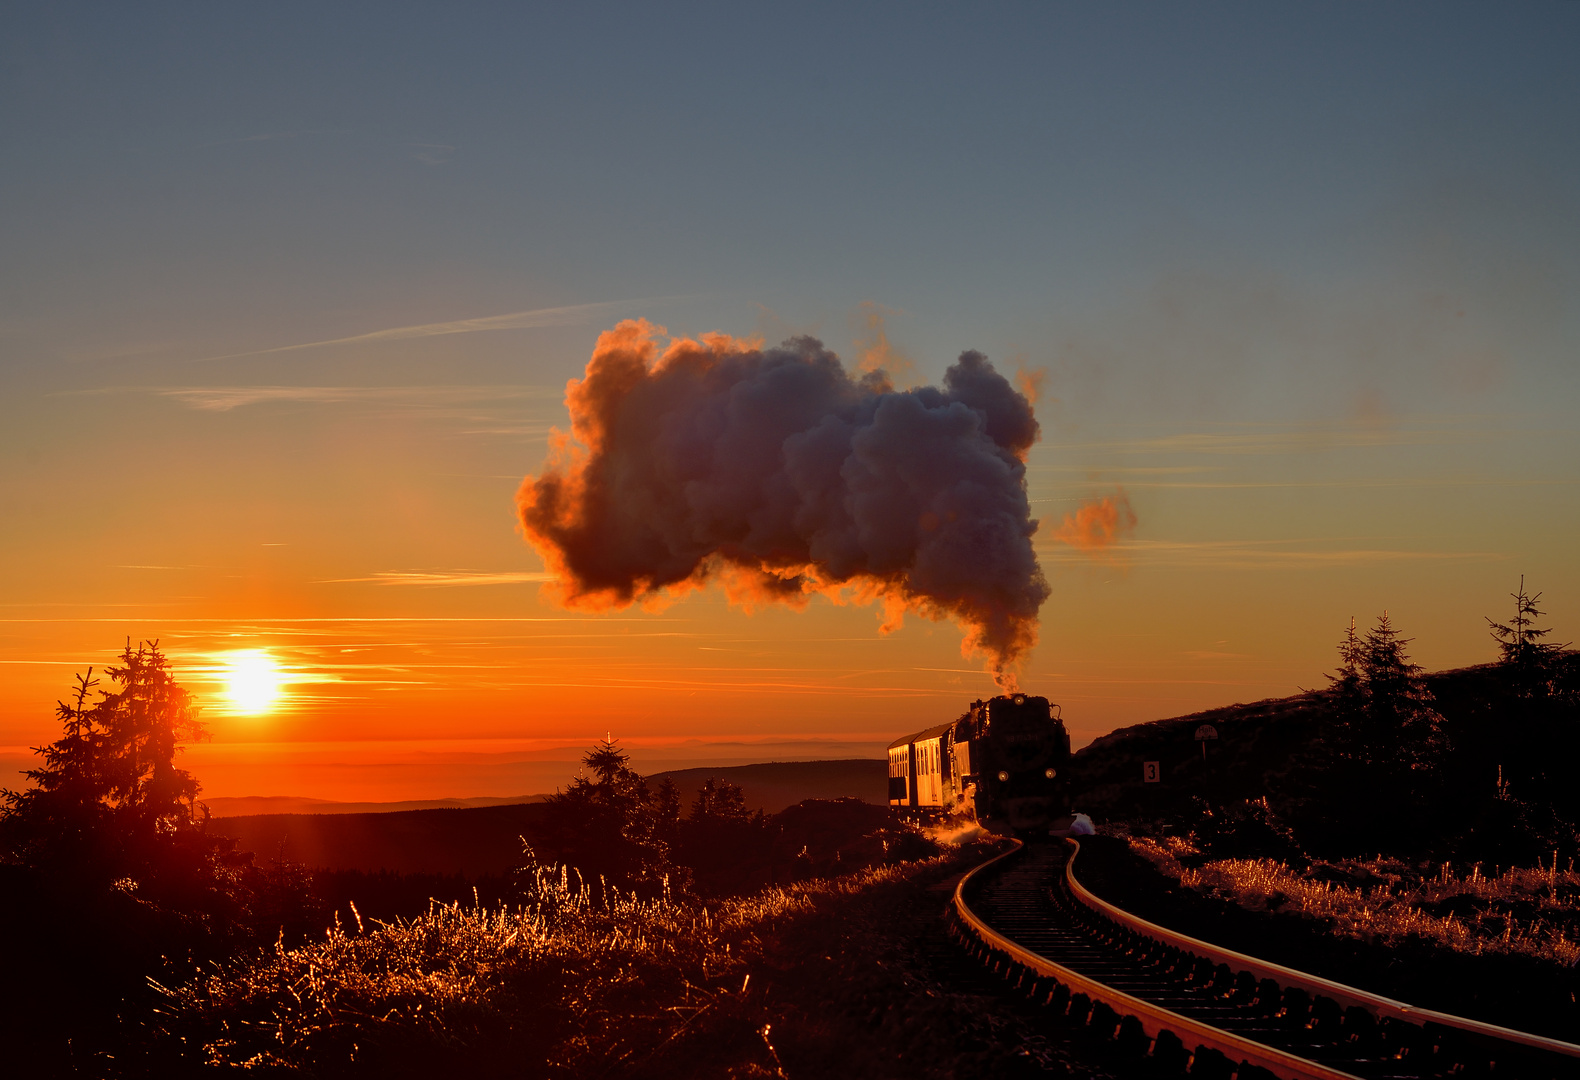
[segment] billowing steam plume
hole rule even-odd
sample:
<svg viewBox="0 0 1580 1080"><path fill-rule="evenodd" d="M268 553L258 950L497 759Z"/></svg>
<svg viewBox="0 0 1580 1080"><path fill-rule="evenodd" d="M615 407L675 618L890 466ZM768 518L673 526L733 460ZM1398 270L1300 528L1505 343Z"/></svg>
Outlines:
<svg viewBox="0 0 1580 1080"><path fill-rule="evenodd" d="M524 480L517 497L522 528L557 580L545 589L566 606L599 610L661 600L720 579L734 602L804 605L811 594L885 604L887 631L908 612L958 621L966 631L962 652L983 655L1000 685L1013 686L1013 667L1036 642L1038 609L1050 593L1033 552L1023 458L1040 433L1030 404L978 352L964 352L946 374L942 385L895 392L882 370L852 378L836 356L811 337L794 338L775 350L717 335L672 341L661 353L654 338L664 331L644 321L627 321L601 335L583 378L566 387L573 433L557 435L544 474Z"/></svg>

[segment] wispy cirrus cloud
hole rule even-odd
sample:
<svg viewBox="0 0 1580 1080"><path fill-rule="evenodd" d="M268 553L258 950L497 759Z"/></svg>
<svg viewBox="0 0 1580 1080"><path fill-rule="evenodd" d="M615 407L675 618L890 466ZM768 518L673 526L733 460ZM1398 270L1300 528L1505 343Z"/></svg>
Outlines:
<svg viewBox="0 0 1580 1080"><path fill-rule="evenodd" d="M554 575L544 572L507 572L464 570L444 571L394 571L376 572L368 576L328 580L318 583L369 583L400 586L475 586L539 583L555 580Z"/></svg>
<svg viewBox="0 0 1580 1080"><path fill-rule="evenodd" d="M1342 538L1324 539L1308 538L1280 540L1220 540L1200 541L1132 540L1117 542L1111 550L1137 566L1158 569L1314 569L1408 562L1495 561L1506 557L1500 553L1489 551L1437 551L1360 545L1365 539ZM1058 543L1039 543L1036 549L1040 558L1052 562L1071 563L1082 557L1073 549Z"/></svg>
<svg viewBox="0 0 1580 1080"><path fill-rule="evenodd" d="M525 310L490 316L387 328L355 335L198 358L191 362L204 362L271 355L332 346L399 341L447 335L523 329L570 324L602 314L629 308L634 305L677 300L684 297L657 297L629 300L600 302Z"/></svg>
<svg viewBox="0 0 1580 1080"><path fill-rule="evenodd" d="M1223 424L1204 430L1123 439L1049 444L1043 450L1096 452L1123 455L1159 454L1256 455L1297 454L1329 449L1443 445L1491 441L1508 433L1509 417L1424 417L1383 425L1360 422L1266 423ZM1503 421L1497 427L1489 426L1488 421Z"/></svg>
<svg viewBox="0 0 1580 1080"><path fill-rule="evenodd" d="M525 399L553 399L562 391L556 388L527 385L426 386L343 386L248 385L244 386L206 386L135 388L110 388L99 392L143 392L176 400L192 408L207 411L227 411L249 405L272 403L336 404L364 402L431 407Z"/></svg>

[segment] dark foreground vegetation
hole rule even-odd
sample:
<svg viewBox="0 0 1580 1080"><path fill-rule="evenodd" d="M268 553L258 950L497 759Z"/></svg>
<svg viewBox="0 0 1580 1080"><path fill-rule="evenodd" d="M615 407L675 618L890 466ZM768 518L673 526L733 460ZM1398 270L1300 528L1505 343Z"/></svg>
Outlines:
<svg viewBox="0 0 1580 1080"><path fill-rule="evenodd" d="M437 814L531 813L531 827L509 841L512 871L483 875L316 870L243 851L206 817L192 776L175 765L180 743L202 735L194 709L156 645L128 646L102 691L90 672L59 711L65 735L46 749L28 791L8 792L0 827L0 914L9 930L7 965L13 999L0 1014L7 1062L23 1075L161 1076L232 1067L324 1075L655 1075L775 1075L780 1004L766 1000L771 966L796 967L782 937L819 918L830 933L846 925L852 905L946 869L937 844L861 799L804 802L772 815L749 811L741 788L710 778L685 805L673 780L650 787L613 742L595 747L586 757L589 774L543 804Z"/></svg>
<svg viewBox="0 0 1580 1080"><path fill-rule="evenodd" d="M941 1077L1070 1075L1070 1050L1037 1034L1032 1010L1005 1006L985 972L960 969L959 956L940 933L948 875L984 854L968 850L763 891L710 904L612 895L600 904L562 875L542 873L526 904L504 910L452 907L382 927L345 927L310 945L247 959L171 995L155 1056L172 1046L211 1063L327 1076L630 1077Z"/></svg>

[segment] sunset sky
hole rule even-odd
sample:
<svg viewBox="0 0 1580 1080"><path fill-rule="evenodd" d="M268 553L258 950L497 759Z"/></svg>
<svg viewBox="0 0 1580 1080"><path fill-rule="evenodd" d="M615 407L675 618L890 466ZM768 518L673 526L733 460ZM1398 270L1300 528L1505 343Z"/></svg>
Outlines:
<svg viewBox="0 0 1580 1080"><path fill-rule="evenodd" d="M885 636L874 606L735 609L716 588L650 611L568 612L540 595L545 567L517 527L514 494L568 422L564 394L604 331L638 316L681 336L817 337L852 364L884 348L897 385L933 384L966 348L1036 380L1042 437L1027 459L1037 552L1052 592L1021 684L1060 703L1078 745L1117 726L1322 685L1344 626L1388 610L1428 669L1492 660L1484 615L1505 616L1522 573L1564 640L1580 639L1580 6L1574 5L281 5L6 5L0 31L0 786L59 730L52 709L78 671L108 662L126 639L160 639L214 736L185 757L211 796L294 795L353 800L525 794L564 784L582 747L609 731L636 753L638 767L879 754L891 737L952 718L994 686L951 623L912 618ZM1111 544L1074 544L1102 499L1119 508ZM253 698L229 698L230 672L255 661Z"/></svg>

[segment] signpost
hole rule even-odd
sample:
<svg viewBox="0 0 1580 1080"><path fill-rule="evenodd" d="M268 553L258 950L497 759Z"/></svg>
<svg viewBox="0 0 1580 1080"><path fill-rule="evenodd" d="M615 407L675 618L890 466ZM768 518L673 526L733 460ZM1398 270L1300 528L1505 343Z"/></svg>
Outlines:
<svg viewBox="0 0 1580 1080"><path fill-rule="evenodd" d="M1207 741L1212 740L1217 740L1219 736L1216 728L1209 724L1202 724L1196 730L1193 738L1201 744L1203 761L1205 766L1207 759Z"/></svg>
<svg viewBox="0 0 1580 1080"><path fill-rule="evenodd" d="M1156 783L1160 782L1160 762L1156 761L1144 761L1144 783Z"/></svg>

